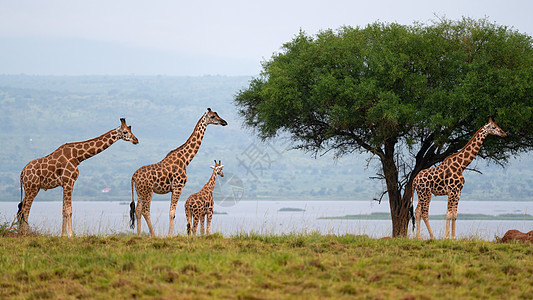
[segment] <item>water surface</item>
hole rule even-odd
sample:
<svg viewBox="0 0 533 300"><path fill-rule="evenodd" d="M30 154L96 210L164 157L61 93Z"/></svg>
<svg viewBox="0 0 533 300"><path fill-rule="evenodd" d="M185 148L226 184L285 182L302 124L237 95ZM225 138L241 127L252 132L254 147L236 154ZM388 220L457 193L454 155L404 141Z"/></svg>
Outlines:
<svg viewBox="0 0 533 300"><path fill-rule="evenodd" d="M241 201L229 206L216 205L212 223L212 233L218 232L225 236L251 232L265 234L302 233L318 232L324 234L346 234L367 235L377 238L391 235L392 225L391 220L344 220L318 219L322 217L329 217L362 214L369 214L373 212L390 212L388 202L378 203L374 201ZM135 232L129 228L129 202L73 201L73 222L74 232L78 235L96 234L101 235ZM520 220L516 221L492 220L464 220L458 219L456 229L457 238L468 238L473 237L492 240L497 236L501 237L508 229L517 229L524 232L533 230L533 221ZM495 215L506 214L533 214L533 202L462 201L459 205L459 213ZM61 235L61 221L62 202L35 201L30 212L30 226L46 233L57 235ZM170 202L162 201L152 201L151 216L155 232L159 236L166 236L168 232ZM0 222L11 222L17 210L17 202L0 202ZM186 223L183 205L185 201L179 201L174 224L174 234L186 234ZM436 238L444 238L445 220L429 220ZM446 201L432 201L430 208L430 215L441 215L446 213ZM422 221L422 236L428 238L427 231ZM148 229L143 218L142 223L142 232L147 233ZM412 234L411 225L408 233Z"/></svg>

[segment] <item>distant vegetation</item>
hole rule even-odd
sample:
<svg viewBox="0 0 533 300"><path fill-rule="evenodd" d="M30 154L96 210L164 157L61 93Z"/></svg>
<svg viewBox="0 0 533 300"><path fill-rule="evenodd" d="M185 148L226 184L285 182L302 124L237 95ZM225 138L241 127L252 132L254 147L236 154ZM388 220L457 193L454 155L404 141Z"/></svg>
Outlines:
<svg viewBox="0 0 533 300"><path fill-rule="evenodd" d="M483 214L464 214L458 213L457 219L460 220L514 220L518 221L533 220L533 216L529 214L501 214L496 216ZM390 213L374 212L374 213L369 214L347 215L343 216L325 217L321 217L317 219L332 219L355 220L389 220L391 217ZM430 215L428 219L437 220L446 220L446 215Z"/></svg>
<svg viewBox="0 0 533 300"><path fill-rule="evenodd" d="M305 209L297 208L292 208L289 207L285 208L281 208L277 211L282 212L305 212Z"/></svg>
<svg viewBox="0 0 533 300"><path fill-rule="evenodd" d="M120 141L105 151L80 165L80 175L74 190L74 200L108 200L129 201L131 196L130 183L131 175L140 166L158 161L188 138L200 116L209 106L230 124L225 127L209 126L200 151L188 168L188 181L181 199L199 190L211 174L210 165L214 159L222 160L229 181L220 180L220 193L238 197L242 199L313 200L322 199L369 200L379 195L383 188L381 182L368 178L375 174L376 161L371 161L367 169L368 154L353 153L335 161L329 153L316 159L300 151L284 151L289 145L283 139L271 144L261 144L250 132L243 129L232 100L235 94L249 83L249 77L206 76L202 77L84 76L80 77L4 75L0 78L0 201L16 201L20 200L19 179L20 171L29 161L48 154L64 143L93 138L119 125L119 118L125 117L141 143L136 146ZM511 162L507 169L491 166L478 159L472 164L484 173L465 172L466 183L461 200L511 200L520 201L533 200L533 159L527 155ZM39 192L36 200L62 200L62 188ZM155 195L154 200L170 200L170 195ZM105 188L112 188L107 192L101 192Z"/></svg>

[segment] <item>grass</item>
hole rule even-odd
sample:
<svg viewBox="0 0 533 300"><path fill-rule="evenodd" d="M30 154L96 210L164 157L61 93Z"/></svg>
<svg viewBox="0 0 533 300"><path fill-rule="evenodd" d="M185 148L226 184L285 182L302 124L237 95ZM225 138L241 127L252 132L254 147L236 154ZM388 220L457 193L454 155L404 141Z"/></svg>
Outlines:
<svg viewBox="0 0 533 300"><path fill-rule="evenodd" d="M12 235L16 235L17 233L17 229L18 225L14 220L11 224L7 222L1 223L0 224L0 237L1 237Z"/></svg>
<svg viewBox="0 0 533 300"><path fill-rule="evenodd" d="M341 236L313 234L270 235L248 234L226 237L217 234L201 237L148 238L129 235L89 236L66 238L34 234L26 237L0 236L0 299L21 299L108 298L125 299L133 298L192 299L215 298L258 299L302 298L306 299L343 298L400 299L432 299L483 298L530 299L533 292L533 245L526 243L503 243L474 240L451 241L447 240L375 239L364 236L345 235Z"/></svg>

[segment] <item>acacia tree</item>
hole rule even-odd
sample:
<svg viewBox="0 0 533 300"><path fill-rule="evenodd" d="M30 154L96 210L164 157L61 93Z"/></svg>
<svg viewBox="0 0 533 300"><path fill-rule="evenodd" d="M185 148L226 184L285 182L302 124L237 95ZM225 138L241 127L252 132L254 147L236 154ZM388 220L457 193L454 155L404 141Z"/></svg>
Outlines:
<svg viewBox="0 0 533 300"><path fill-rule="evenodd" d="M488 137L478 155L503 165L509 157L533 149L533 54L532 37L485 20L464 19L457 21L441 20L429 25L419 24L409 25L375 23L362 28L343 27L335 31L325 30L312 37L301 31L269 60L263 62L260 76L253 78L247 88L239 91L234 100L245 125L252 128L263 139L272 138L283 132L289 134L296 148L316 154L332 151L338 156L350 153L370 153L381 161L379 176L385 181L391 212L394 236L405 236L408 228L413 179L420 170L433 166L460 149L487 120L487 115L492 115L509 135L505 139Z"/></svg>

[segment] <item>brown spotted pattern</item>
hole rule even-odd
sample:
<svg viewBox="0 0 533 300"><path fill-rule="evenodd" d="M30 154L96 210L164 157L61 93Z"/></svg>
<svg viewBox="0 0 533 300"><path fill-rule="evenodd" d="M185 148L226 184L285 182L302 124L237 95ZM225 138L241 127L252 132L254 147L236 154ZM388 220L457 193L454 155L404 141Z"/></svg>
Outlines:
<svg viewBox="0 0 533 300"><path fill-rule="evenodd" d="M213 192L215 185L217 175L223 177L224 177L222 169L224 167L219 160L218 164L215 159L215 166L210 167L214 169L210 178L200 191L189 196L185 203L185 213L187 221L187 234L191 235L191 221L193 221L192 231L193 235L196 235L198 222L200 222L200 233L204 235L204 222L206 219L206 234L210 235L210 227L213 214L214 201L213 198Z"/></svg>
<svg viewBox="0 0 533 300"><path fill-rule="evenodd" d="M227 122L219 117L217 113L208 108L208 111L199 119L194 130L186 142L176 149L168 153L164 159L157 163L141 167L132 175L132 200L130 214L131 228L134 229L135 225L135 218L137 221L137 232L140 237L141 231L141 216L143 216L148 226L151 236L155 236L150 217L150 209L153 193L162 194L172 193L169 215L169 230L168 237L172 236L176 207L183 188L187 180L186 168L192 160L200 148L205 131L208 125L212 124L226 126ZM134 201L134 190L136 190L138 199L136 208Z"/></svg>
<svg viewBox="0 0 533 300"><path fill-rule="evenodd" d="M72 237L72 193L75 182L79 174L78 165L83 161L101 152L120 139L132 142L137 145L138 141L131 131L131 126L127 126L124 118L122 118L120 126L98 137L86 141L70 143L66 143L47 156L33 160L24 167L20 175L21 193L21 197L24 190L24 197L19 205L19 211L17 214L21 230L25 233L29 228L28 221L30 209L34 199L41 189L47 190L55 188L59 186L63 187L63 211L62 236L66 236L68 228L68 236Z"/></svg>
<svg viewBox="0 0 533 300"><path fill-rule="evenodd" d="M482 143L489 134L505 137L506 133L489 117L489 122L480 128L463 148L459 152L455 153L444 159L442 163L438 166L420 171L413 181L413 198L415 190L418 195L418 203L415 212L417 233L416 236L420 240L420 220L423 219L432 240L434 237L429 223L428 216L429 206L432 194L437 196L446 195L448 196L446 220L445 239L449 238L450 224L451 220L451 238L455 240L455 223L457 216L457 208L462 189L465 181L462 174L466 167L473 161L481 147Z"/></svg>

